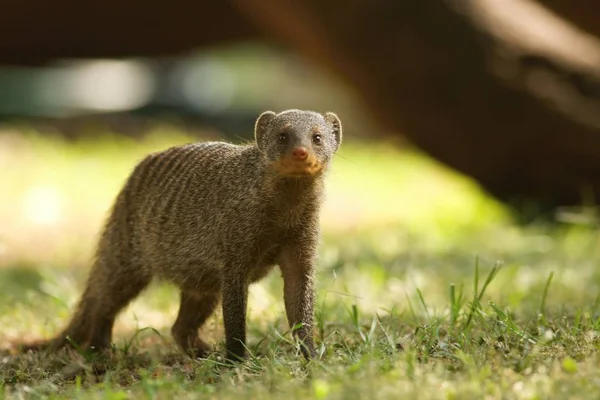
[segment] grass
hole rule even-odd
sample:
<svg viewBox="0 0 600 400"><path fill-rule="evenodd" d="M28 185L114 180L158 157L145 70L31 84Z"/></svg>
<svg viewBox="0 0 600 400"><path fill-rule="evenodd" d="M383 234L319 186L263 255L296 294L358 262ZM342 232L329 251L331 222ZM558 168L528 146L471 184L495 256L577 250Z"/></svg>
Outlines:
<svg viewBox="0 0 600 400"><path fill-rule="evenodd" d="M192 360L178 353L168 332L178 307L177 290L167 285L154 285L120 315L115 328L115 354L104 374L97 374L84 356L0 355L0 398L237 398L304 398L327 399L390 398L486 398L493 399L592 398L600 396L598 361L600 246L594 218L579 218L580 224L516 226L507 211L465 178L456 175L420 155L385 144L354 143L348 139L329 179L329 196L323 211L324 234L318 280L317 337L321 358L307 364L299 356L285 324L281 279L276 273L251 289L248 345L252 355L245 363L233 368L222 367L223 334L220 314L212 317L204 332L218 351L207 360ZM113 197L135 162L147 152L190 140L181 134L159 129L140 142L111 136L70 142L23 129L17 134L0 134L0 344L52 335L65 323L83 284L97 232ZM79 372L77 379L64 379L70 368Z"/></svg>

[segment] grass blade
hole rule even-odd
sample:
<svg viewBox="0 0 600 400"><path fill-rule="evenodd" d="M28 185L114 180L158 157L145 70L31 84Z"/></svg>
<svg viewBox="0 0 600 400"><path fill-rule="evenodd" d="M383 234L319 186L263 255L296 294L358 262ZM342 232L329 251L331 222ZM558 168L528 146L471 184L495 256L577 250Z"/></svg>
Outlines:
<svg viewBox="0 0 600 400"><path fill-rule="evenodd" d="M544 288L540 305L539 312L540 317L544 319L545 321L545 309L546 301L548 293L548 290L551 283L554 275L554 271L551 271L549 275Z"/></svg>

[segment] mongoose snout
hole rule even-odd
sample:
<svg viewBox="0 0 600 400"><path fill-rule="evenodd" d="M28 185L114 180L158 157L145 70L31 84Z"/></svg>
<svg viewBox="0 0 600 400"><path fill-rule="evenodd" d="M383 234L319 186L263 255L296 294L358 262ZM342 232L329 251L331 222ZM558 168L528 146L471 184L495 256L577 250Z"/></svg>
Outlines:
<svg viewBox="0 0 600 400"><path fill-rule="evenodd" d="M296 146L292 148L291 152L283 154L279 161L275 162L274 165L279 175L287 177L305 177L315 175L323 168L316 155L305 147L301 146Z"/></svg>
<svg viewBox="0 0 600 400"><path fill-rule="evenodd" d="M294 160L297 161L304 161L308 158L308 154L307 150L303 147L297 147L293 149L292 154Z"/></svg>
<svg viewBox="0 0 600 400"><path fill-rule="evenodd" d="M119 312L143 291L154 278L170 281L181 289L179 313L172 327L173 337L182 350L194 357L205 357L212 348L197 333L221 301L225 329L227 356L232 359L244 357L246 350L246 312L249 285L263 278L276 266L280 268L284 283L284 301L288 322L301 342L302 353L308 358L314 356L313 328L314 284L319 236L319 212L324 194L324 173L343 139L340 119L333 113L320 114L312 111L288 110L277 114L268 110L258 117L255 126L255 143L240 146L221 142L196 143L178 146L149 155L138 164L119 193L101 235L86 286L72 319L64 330L51 340L22 345L20 349L55 349L74 343L83 349L102 351L111 347L113 325Z"/></svg>

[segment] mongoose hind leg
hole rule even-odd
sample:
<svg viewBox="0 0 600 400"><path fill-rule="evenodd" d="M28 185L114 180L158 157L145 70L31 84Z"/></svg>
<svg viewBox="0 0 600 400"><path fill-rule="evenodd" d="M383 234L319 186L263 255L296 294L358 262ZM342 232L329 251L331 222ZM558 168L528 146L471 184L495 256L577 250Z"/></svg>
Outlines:
<svg viewBox="0 0 600 400"><path fill-rule="evenodd" d="M127 268L127 277L110 277L103 282L103 284L97 287L97 294L98 298L94 311L87 316L90 320L90 334L87 346L90 350L101 351L108 349L112 341L112 331L115 320L120 311L124 308L146 288L151 280L151 276L144 273L139 268Z"/></svg>
<svg viewBox="0 0 600 400"><path fill-rule="evenodd" d="M71 344L80 349L96 352L101 352L110 348L112 337L112 329L117 314L149 284L151 277L138 268L127 268L119 263L108 263L100 259L94 266L88 279L86 288L81 297L75 312L68 326L48 344L54 350ZM128 276L118 276L124 274L124 270Z"/></svg>
<svg viewBox="0 0 600 400"><path fill-rule="evenodd" d="M198 334L198 330L212 314L219 302L219 298L218 294L202 294L182 290L179 312L176 320L172 328L172 334L176 342L185 353L196 358L201 358L205 357L210 353L211 349L210 345L200 338Z"/></svg>

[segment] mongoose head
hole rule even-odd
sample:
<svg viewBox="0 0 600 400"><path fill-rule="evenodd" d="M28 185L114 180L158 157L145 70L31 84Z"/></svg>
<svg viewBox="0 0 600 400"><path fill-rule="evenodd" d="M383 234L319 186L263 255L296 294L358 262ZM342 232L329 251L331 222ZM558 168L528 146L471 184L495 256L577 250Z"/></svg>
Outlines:
<svg viewBox="0 0 600 400"><path fill-rule="evenodd" d="M269 163L279 175L287 177L306 177L318 175L327 165L340 146L342 138L342 129L340 120L334 113L328 112L321 114L312 111L288 110L277 114L271 111L266 111L259 116L255 125L255 137L258 148Z"/></svg>

